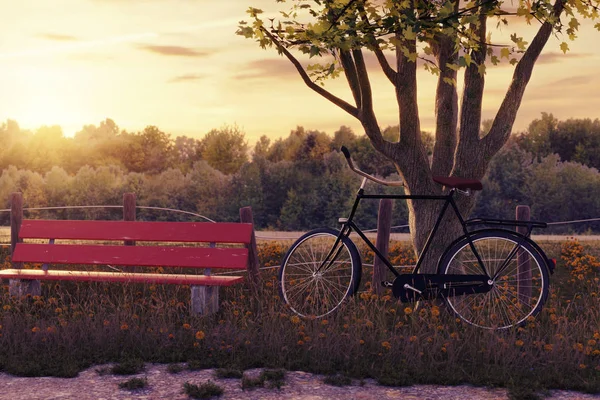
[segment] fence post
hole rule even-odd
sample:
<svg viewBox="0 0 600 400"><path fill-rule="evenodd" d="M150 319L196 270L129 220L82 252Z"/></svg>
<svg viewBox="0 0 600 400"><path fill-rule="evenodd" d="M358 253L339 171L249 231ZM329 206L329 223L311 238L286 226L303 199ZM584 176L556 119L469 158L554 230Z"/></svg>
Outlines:
<svg viewBox="0 0 600 400"><path fill-rule="evenodd" d="M123 198L123 221L136 221L136 195L133 193L124 193ZM135 241L126 240L128 241L123 241L125 245L131 246L135 245Z"/></svg>
<svg viewBox="0 0 600 400"><path fill-rule="evenodd" d="M22 193L18 192L11 193L11 212L10 216L11 228L11 260L17 243L22 242L19 238L19 233L23 218L23 200ZM31 280L9 279L9 294L16 296L32 295L32 296L41 294L41 286L39 280ZM16 263L11 261L14 269L22 269L23 265L22 263Z"/></svg>
<svg viewBox="0 0 600 400"><path fill-rule="evenodd" d="M380 199L377 227L376 247L381 254L387 258L388 255L393 203L392 199ZM380 282L385 280L387 271L388 269L384 262L376 255L374 255L374 264L372 284L372 289L375 294L380 295L382 294L384 289Z"/></svg>
<svg viewBox="0 0 600 400"><path fill-rule="evenodd" d="M258 253L254 225L253 216L251 207L247 206L240 209L240 221L243 223L249 223L253 225L250 242L248 246L248 276L251 290L256 291L260 284L259 263Z"/></svg>
<svg viewBox="0 0 600 400"><path fill-rule="evenodd" d="M518 297L520 302L528 302L532 295L531 284L532 277L530 256L525 250L519 250L517 256L518 292ZM530 207L525 205L518 205L516 208L516 219L519 221L530 221ZM527 234L528 228L517 226L517 232L523 234Z"/></svg>

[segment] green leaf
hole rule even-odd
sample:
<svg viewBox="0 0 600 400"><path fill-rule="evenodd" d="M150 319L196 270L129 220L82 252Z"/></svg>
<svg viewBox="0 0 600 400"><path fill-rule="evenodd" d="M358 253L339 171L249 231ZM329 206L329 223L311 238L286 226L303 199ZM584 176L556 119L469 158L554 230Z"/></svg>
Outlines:
<svg viewBox="0 0 600 400"><path fill-rule="evenodd" d="M569 49L569 47L567 43L566 42L562 42L560 45L560 49L566 54L566 53Z"/></svg>
<svg viewBox="0 0 600 400"><path fill-rule="evenodd" d="M502 48L500 52L501 58L507 58L507 60L510 56L510 50L508 48L504 47L505 48Z"/></svg>

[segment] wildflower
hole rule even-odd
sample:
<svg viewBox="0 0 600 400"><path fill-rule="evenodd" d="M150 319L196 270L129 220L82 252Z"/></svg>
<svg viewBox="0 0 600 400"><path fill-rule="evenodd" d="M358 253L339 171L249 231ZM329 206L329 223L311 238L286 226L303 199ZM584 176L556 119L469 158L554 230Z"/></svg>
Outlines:
<svg viewBox="0 0 600 400"><path fill-rule="evenodd" d="M193 347L198 347L199 345L199 343L198 342L194 342Z"/></svg>
<svg viewBox="0 0 600 400"><path fill-rule="evenodd" d="M174 336L171 332L168 336L169 341L170 340L174 339Z"/></svg>
<svg viewBox="0 0 600 400"><path fill-rule="evenodd" d="M593 336L594 338L595 339L600 340L600 332L595 332Z"/></svg>
<svg viewBox="0 0 600 400"><path fill-rule="evenodd" d="M410 342L414 342L418 340L418 337L413 335L413 337L412 335L409 339Z"/></svg>
<svg viewBox="0 0 600 400"><path fill-rule="evenodd" d="M515 344L518 347L520 347L524 345L524 344L523 340L520 339L516 341Z"/></svg>
<svg viewBox="0 0 600 400"><path fill-rule="evenodd" d="M310 342L311 340L312 339L308 336L304 336L303 338L304 342Z"/></svg>
<svg viewBox="0 0 600 400"><path fill-rule="evenodd" d="M203 340L205 337L205 333L202 331L197 331L195 335L195 338L198 340Z"/></svg>
<svg viewBox="0 0 600 400"><path fill-rule="evenodd" d="M390 310L389 308L389 313L394 314L396 313L396 309L392 308Z"/></svg>
<svg viewBox="0 0 600 400"><path fill-rule="evenodd" d="M182 327L183 327L183 329L187 330L191 329L191 325L186 323L184 323Z"/></svg>
<svg viewBox="0 0 600 400"><path fill-rule="evenodd" d="M238 310L234 310L233 313L234 316L238 316L239 315L239 311Z"/></svg>
<svg viewBox="0 0 600 400"><path fill-rule="evenodd" d="M124 323L123 323L120 328L120 329L124 331L129 329L129 328L128 324Z"/></svg>
<svg viewBox="0 0 600 400"><path fill-rule="evenodd" d="M329 323L327 319L325 319L321 321L321 325L327 325Z"/></svg>
<svg viewBox="0 0 600 400"><path fill-rule="evenodd" d="M553 345L551 344L548 344L544 345L544 350L548 352L551 352L553 349Z"/></svg>
<svg viewBox="0 0 600 400"><path fill-rule="evenodd" d="M111 323L107 320L104 320L103 323L104 326L109 326L110 324Z"/></svg>
<svg viewBox="0 0 600 400"><path fill-rule="evenodd" d="M595 340L591 339L592 340L588 340L588 345L591 346L595 346L597 342Z"/></svg>
<svg viewBox="0 0 600 400"><path fill-rule="evenodd" d="M349 327L349 325L348 324L344 324L343 327L344 329L348 329Z"/></svg>
<svg viewBox="0 0 600 400"><path fill-rule="evenodd" d="M34 333L36 333L40 331L40 328L38 327L33 327L31 331Z"/></svg>
<svg viewBox="0 0 600 400"><path fill-rule="evenodd" d="M290 321L294 324L299 324L300 322L300 318L298 316L294 315L290 317Z"/></svg>
<svg viewBox="0 0 600 400"><path fill-rule="evenodd" d="M583 344L579 343L575 343L573 346L573 349L580 352L583 352L584 347Z"/></svg>
<svg viewBox="0 0 600 400"><path fill-rule="evenodd" d="M251 341L250 340L246 340L245 343L245 345L250 345L251 343Z"/></svg>
<svg viewBox="0 0 600 400"><path fill-rule="evenodd" d="M443 353L446 353L447 351L446 347L442 347L441 350Z"/></svg>
<svg viewBox="0 0 600 400"><path fill-rule="evenodd" d="M305 343L301 340L298 340L297 344L301 346Z"/></svg>
<svg viewBox="0 0 600 400"><path fill-rule="evenodd" d="M458 337L459 337L457 332L452 332L450 335L450 337L454 339L458 339Z"/></svg>
<svg viewBox="0 0 600 400"><path fill-rule="evenodd" d="M385 341L381 343L382 347L383 347L388 350L392 349L391 348L391 346L390 342L386 341Z"/></svg>
<svg viewBox="0 0 600 400"><path fill-rule="evenodd" d="M585 364L581 363L580 365L579 363L579 368L582 369L586 369L587 367Z"/></svg>
<svg viewBox="0 0 600 400"><path fill-rule="evenodd" d="M325 338L326 336L327 335L323 333L319 333L319 338Z"/></svg>
<svg viewBox="0 0 600 400"><path fill-rule="evenodd" d="M365 323L365 325L367 328L371 328L373 327L373 323L372 322L367 320Z"/></svg>
<svg viewBox="0 0 600 400"><path fill-rule="evenodd" d="M11 308L11 306L9 305L4 305L3 308L4 311L9 311Z"/></svg>
<svg viewBox="0 0 600 400"><path fill-rule="evenodd" d="M360 341L359 339L359 344L362 345L366 344L365 343L365 341L361 339Z"/></svg>
<svg viewBox="0 0 600 400"><path fill-rule="evenodd" d="M434 317L438 317L440 314L439 308L435 306L433 308L432 306L431 315Z"/></svg>

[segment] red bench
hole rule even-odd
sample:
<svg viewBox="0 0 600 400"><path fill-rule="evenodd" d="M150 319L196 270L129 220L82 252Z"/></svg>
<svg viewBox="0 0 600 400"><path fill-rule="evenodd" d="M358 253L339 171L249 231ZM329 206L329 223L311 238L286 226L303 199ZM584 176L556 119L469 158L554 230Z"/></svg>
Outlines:
<svg viewBox="0 0 600 400"><path fill-rule="evenodd" d="M38 220L24 220L19 230L19 242L15 246L12 259L13 263L44 263L43 270L13 268L0 271L0 278L32 280L58 280L126 282L157 284L181 284L211 286L228 286L242 281L244 276L210 276L210 268L243 270L248 268L248 246L251 240L253 226L248 223L145 222L131 221ZM203 269L205 274L183 273L161 273L114 271L93 271L48 269L47 265L57 264L80 265L103 265L117 267L178 267ZM130 245L133 241L153 242L142 246ZM32 243L31 239L47 239L50 243ZM210 243L210 247L198 247L198 243ZM226 243L229 247L215 247ZM194 243L194 247L182 245Z"/></svg>

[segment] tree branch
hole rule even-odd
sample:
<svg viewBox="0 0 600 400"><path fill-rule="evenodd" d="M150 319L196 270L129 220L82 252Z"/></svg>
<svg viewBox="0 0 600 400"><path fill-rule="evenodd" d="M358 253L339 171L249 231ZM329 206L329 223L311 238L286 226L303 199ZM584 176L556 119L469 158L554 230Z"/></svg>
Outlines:
<svg viewBox="0 0 600 400"><path fill-rule="evenodd" d="M481 122L481 115L483 95L485 80L484 74L479 72L479 65L484 65L486 56L486 47L485 42L487 15L486 10L482 8L479 15L477 24L472 24L471 28L476 34L479 42L477 48L471 51L471 64L465 69L465 80L460 113L460 119L459 140L457 152L461 153L461 147L468 146L478 142Z"/></svg>
<svg viewBox="0 0 600 400"><path fill-rule="evenodd" d="M360 84L355 63L349 51L341 50L340 53L340 60L344 70L345 75L356 103L357 108L360 109L362 108L362 97Z"/></svg>
<svg viewBox="0 0 600 400"><path fill-rule="evenodd" d="M392 84L396 85L397 79L397 73L390 65L388 61L383 52L377 43L375 43L373 51L384 73L389 80Z"/></svg>
<svg viewBox="0 0 600 400"><path fill-rule="evenodd" d="M457 141L458 107L458 99L456 86L446 81L450 80L456 82L457 75L457 71L446 66L455 63L458 56L454 46L454 39L446 35L437 38L431 45L438 62L440 72L436 92L436 101L435 105L436 123L435 141L432 159L432 174L438 176L449 176L454 163L454 155ZM458 12L458 0L455 5L455 12Z"/></svg>
<svg viewBox="0 0 600 400"><path fill-rule="evenodd" d="M287 57L290 62L294 65L303 80L308 87L359 120L359 110L355 107L329 92L312 81L298 60L265 28L260 29L268 36L278 49L282 53Z"/></svg>
<svg viewBox="0 0 600 400"><path fill-rule="evenodd" d="M493 122L489 133L482 139L483 155L486 162L495 154L499 151L509 138L525 89L529 81L536 61L552 33L553 27L550 22L545 22L540 28L531 43L518 63L513 74L513 78L504 99L496 116ZM553 15L558 19L563 10L566 0L556 0L553 9Z"/></svg>

